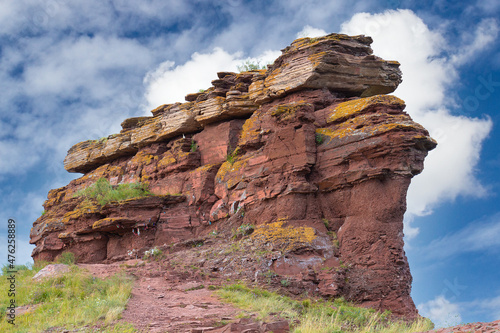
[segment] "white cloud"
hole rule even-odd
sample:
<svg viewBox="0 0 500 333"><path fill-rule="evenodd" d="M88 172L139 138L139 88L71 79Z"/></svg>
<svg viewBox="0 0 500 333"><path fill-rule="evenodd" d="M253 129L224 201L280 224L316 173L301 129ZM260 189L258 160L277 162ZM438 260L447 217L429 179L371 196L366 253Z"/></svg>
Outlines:
<svg viewBox="0 0 500 333"><path fill-rule="evenodd" d="M475 50L464 54L459 46L454 58L441 55L448 47L441 33L429 29L421 19L410 10L391 10L380 14L359 13L353 16L351 20L342 24L342 32L349 34L365 34L373 37L374 54L386 59L394 59L400 62L403 75L403 82L394 93L406 101L407 106L406 110L414 120L422 124L438 142L438 147L427 156L423 173L414 178L408 192L408 205L405 230L407 239L418 235L418 229L409 225L414 216L429 214L438 203L454 200L458 195L482 196L486 191L483 186L475 177L475 167L478 163L482 143L492 129L492 121L488 118L477 118L452 115L448 106L455 103L449 95L449 88L458 81L458 65L471 57L489 44L498 29L489 27L492 21L484 21L478 26L473 39L468 41Z"/></svg>
<svg viewBox="0 0 500 333"><path fill-rule="evenodd" d="M422 249L423 255L433 259L442 259L463 253L476 252L496 251L498 253L500 250L500 213L482 221L475 221L459 231L448 235L433 241Z"/></svg>
<svg viewBox="0 0 500 333"><path fill-rule="evenodd" d="M458 325L462 322L462 318L460 312L460 308L458 304L451 303L448 299L441 295L434 299L422 304L417 305L418 311L419 309L419 314L430 319L435 324L436 328L447 327Z"/></svg>
<svg viewBox="0 0 500 333"><path fill-rule="evenodd" d="M319 29L309 26L311 25L306 25L296 36L297 38L310 37L312 38L317 37L323 36L327 34L327 32L321 29Z"/></svg>
<svg viewBox="0 0 500 333"><path fill-rule="evenodd" d="M210 53L203 54L195 52L192 56L190 60L184 64L174 67L175 63L171 61L167 61L163 63L156 69L148 73L144 80L147 87L146 96L150 108L156 107L162 104L180 102L184 102L184 97L189 93L194 93L202 89L208 89L211 85L211 81L217 78L216 73L220 71L233 71L237 72L237 67L245 61L257 62L264 64L274 61L281 53L278 51L266 51L262 55L252 58L243 59L240 53L231 54L220 48L216 48Z"/></svg>
<svg viewBox="0 0 500 333"><path fill-rule="evenodd" d="M452 63L457 65L461 65L469 61L475 57L477 53L482 50L493 42L497 37L499 32L499 28L498 24L496 20L492 18L482 19L476 28L473 33L465 35L463 45L457 54L453 55L451 58Z"/></svg>
<svg viewBox="0 0 500 333"><path fill-rule="evenodd" d="M123 85L115 86L116 83L112 76L120 76L124 72L129 72L134 68L143 69L153 62L152 54L146 47L141 45L136 41L114 37L103 37L99 36L91 37L84 36L77 39L67 38L53 45L49 42L38 44L32 52L36 52L36 57L26 68L24 74L25 88L28 95L56 94L63 97L71 97L82 94L81 90L88 91L91 98L100 99L108 97L119 92Z"/></svg>
<svg viewBox="0 0 500 333"><path fill-rule="evenodd" d="M500 296L499 296L492 298L488 299L484 299L477 301L471 303L470 306L471 308L475 308L477 309L478 307L484 310L492 319L493 320L499 320L500 316Z"/></svg>

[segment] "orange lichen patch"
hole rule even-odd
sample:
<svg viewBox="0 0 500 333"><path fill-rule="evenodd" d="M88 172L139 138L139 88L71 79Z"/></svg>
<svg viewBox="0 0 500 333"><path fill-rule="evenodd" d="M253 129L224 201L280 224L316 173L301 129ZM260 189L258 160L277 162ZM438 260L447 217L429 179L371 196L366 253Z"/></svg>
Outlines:
<svg viewBox="0 0 500 333"><path fill-rule="evenodd" d="M149 165L153 160L157 160L159 158L158 157L151 154L147 154L147 153L143 151L139 151L130 161L131 163L144 166L147 165Z"/></svg>
<svg viewBox="0 0 500 333"><path fill-rule="evenodd" d="M61 187L63 188L53 189L49 191L47 200L45 201L43 205L46 210L56 204L62 201L66 193L66 187Z"/></svg>
<svg viewBox="0 0 500 333"><path fill-rule="evenodd" d="M339 126L328 128L320 128L316 129L316 134L323 136L324 141L327 143L334 139L341 139L347 136L359 135L363 137L366 137L378 135L391 131L410 131L425 132L425 129L420 125L414 122L405 114L401 114L399 115L386 115L382 121L378 120L379 115L362 115L344 122Z"/></svg>
<svg viewBox="0 0 500 333"><path fill-rule="evenodd" d="M61 221L62 223L67 224L74 220L77 220L82 217L86 215L96 214L100 212L100 207L96 205L95 205L89 200L83 200L74 210L66 213L63 217Z"/></svg>
<svg viewBox="0 0 500 333"><path fill-rule="evenodd" d="M187 152L181 151L177 149L172 149L172 150L165 152L162 159L158 162L158 168L164 168L179 162L180 161L187 158L191 152Z"/></svg>
<svg viewBox="0 0 500 333"><path fill-rule="evenodd" d="M333 138L342 138L353 133L355 129L347 127L341 130L339 130L328 128L320 128L316 129L316 133L322 136L323 136L323 141L327 142L326 143L330 142Z"/></svg>
<svg viewBox="0 0 500 333"><path fill-rule="evenodd" d="M194 170L190 171L190 175L191 174L199 172L203 172L207 171L216 166L218 165L216 164L206 164L202 166L197 168Z"/></svg>
<svg viewBox="0 0 500 333"><path fill-rule="evenodd" d="M294 103L278 105L273 108L270 110L271 114L271 115L276 117L281 121L286 121L295 118L296 112L303 108L303 107L312 106L312 104L304 102L305 101L299 101Z"/></svg>
<svg viewBox="0 0 500 333"><path fill-rule="evenodd" d="M65 239L70 237L70 233L66 232L62 233L61 232L58 236L59 239Z"/></svg>
<svg viewBox="0 0 500 333"><path fill-rule="evenodd" d="M266 73L267 69L255 69L257 70L246 71L238 73L237 73L235 77L238 78L245 76L249 74L257 73L261 75L264 75Z"/></svg>
<svg viewBox="0 0 500 333"><path fill-rule="evenodd" d="M158 162L158 167L165 167L172 164L176 163L176 160L174 156L171 151L167 151L164 155L162 159Z"/></svg>
<svg viewBox="0 0 500 333"><path fill-rule="evenodd" d="M109 226L118 224L119 222L123 220L123 218L106 218L98 220L92 224L92 229L99 229L105 227L109 227Z"/></svg>
<svg viewBox="0 0 500 333"><path fill-rule="evenodd" d="M228 189L230 189L236 185L245 178L243 173L241 169L242 169L246 166L248 162L248 158L238 160L238 156L237 159L234 163L224 162L219 169L216 175L216 181L226 183Z"/></svg>
<svg viewBox="0 0 500 333"><path fill-rule="evenodd" d="M283 51L288 52L296 51L301 49L313 47L318 44L323 42L330 41L343 41L358 40L365 37L359 36L350 36L343 34L339 34L334 33L321 37L313 38L308 37L296 39L291 45Z"/></svg>
<svg viewBox="0 0 500 333"><path fill-rule="evenodd" d="M308 56L308 58L315 67L319 65L327 54L327 52L317 52L319 53L314 53Z"/></svg>
<svg viewBox="0 0 500 333"><path fill-rule="evenodd" d="M260 128L260 122L258 122L258 116L255 112L255 114L245 121L245 123L243 124L239 140L238 145L244 145L245 143L257 140L259 138Z"/></svg>
<svg viewBox="0 0 500 333"><path fill-rule="evenodd" d="M371 106L380 105L395 105L399 106L403 109L405 104L403 100L391 95L376 95L370 97L357 99L341 103L335 108L328 118L327 122L330 123L341 121L357 115L362 112L366 109Z"/></svg>
<svg viewBox="0 0 500 333"><path fill-rule="evenodd" d="M265 87L267 87L271 86L276 79L277 76L281 75L284 69L289 66L289 63L284 62L286 63L281 64L281 66L276 68L270 73L269 73L265 79Z"/></svg>
<svg viewBox="0 0 500 333"><path fill-rule="evenodd" d="M303 227L285 226L288 221L288 218L280 218L275 222L258 226L256 228L251 237L256 242L261 245L272 244L273 248L281 250L284 253L292 251L311 243L317 236L314 228L310 227Z"/></svg>

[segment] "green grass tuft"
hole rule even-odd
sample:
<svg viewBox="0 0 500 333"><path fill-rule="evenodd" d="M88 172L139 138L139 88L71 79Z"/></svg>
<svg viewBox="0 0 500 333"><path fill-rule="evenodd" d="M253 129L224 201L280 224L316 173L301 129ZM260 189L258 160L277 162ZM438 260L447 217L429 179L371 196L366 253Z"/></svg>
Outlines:
<svg viewBox="0 0 500 333"><path fill-rule="evenodd" d="M31 305L37 306L32 311L16 317L14 327L6 321L5 315L10 299L6 293L0 293L0 332L41 332L51 327L59 327L67 329L73 329L98 324L104 325L100 332L132 332L136 331L129 325L123 325L119 331L111 324L119 318L130 296L133 282L131 278L121 274L116 275L105 280L96 278L76 266L72 266L70 272L54 278L50 278L37 282L31 279L45 264L36 264L32 269L21 269L16 275L16 306ZM0 283L1 290L8 290L8 280L2 276Z"/></svg>
<svg viewBox="0 0 500 333"><path fill-rule="evenodd" d="M261 64L260 61L255 62L249 61L251 60L247 60L242 63L242 64L237 66L237 68L239 72L243 72L247 71L256 70L267 69L267 64Z"/></svg>
<svg viewBox="0 0 500 333"><path fill-rule="evenodd" d="M255 288L250 288L240 284L235 284L224 287L216 292L221 298L244 310L257 313L257 320L267 320L271 313L277 314L282 318L288 319L292 326L291 331L297 333L344 332L410 333L429 330L433 328L432 322L426 318L422 318L411 323L400 321L391 321L389 312L380 313L374 310L357 307L340 298L332 302L323 300L315 301L308 299L301 301L297 301L273 292Z"/></svg>
<svg viewBox="0 0 500 333"><path fill-rule="evenodd" d="M147 184L143 183L139 183L121 184L117 186L112 186L106 178L100 178L92 185L84 189L77 192L74 196L82 196L88 199L94 199L102 206L110 202L116 201L120 201L128 199L145 197L153 195L148 190Z"/></svg>
<svg viewBox="0 0 500 333"><path fill-rule="evenodd" d="M75 264L75 257L74 253L70 252L63 252L59 257L57 261L57 262L62 264L71 265Z"/></svg>

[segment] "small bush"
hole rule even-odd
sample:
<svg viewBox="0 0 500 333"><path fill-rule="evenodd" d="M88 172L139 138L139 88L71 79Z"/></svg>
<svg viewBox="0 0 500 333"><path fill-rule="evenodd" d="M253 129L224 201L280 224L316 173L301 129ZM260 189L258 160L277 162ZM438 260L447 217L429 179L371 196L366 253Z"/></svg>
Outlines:
<svg viewBox="0 0 500 333"><path fill-rule="evenodd" d="M198 147L196 142L193 139L191 142L190 151L192 152L196 152Z"/></svg>
<svg viewBox="0 0 500 333"><path fill-rule="evenodd" d="M234 150L231 153L227 154L226 159L227 162L232 165L234 164L237 158L239 150L238 149L238 148Z"/></svg>
<svg viewBox="0 0 500 333"><path fill-rule="evenodd" d="M95 200L102 206L110 202L142 197L151 196L152 194L148 191L147 184L143 183L139 183L121 184L117 186L112 186L106 178L100 178L92 185L84 189L77 192L74 196L82 196L86 198Z"/></svg>
<svg viewBox="0 0 500 333"><path fill-rule="evenodd" d="M247 71L256 70L267 69L267 64L261 64L260 61L253 62L249 60L247 60L242 63L242 64L237 66L238 71L243 72Z"/></svg>
<svg viewBox="0 0 500 333"><path fill-rule="evenodd" d="M315 137L315 141L317 145L321 145L324 141L324 136L322 134L316 133Z"/></svg>

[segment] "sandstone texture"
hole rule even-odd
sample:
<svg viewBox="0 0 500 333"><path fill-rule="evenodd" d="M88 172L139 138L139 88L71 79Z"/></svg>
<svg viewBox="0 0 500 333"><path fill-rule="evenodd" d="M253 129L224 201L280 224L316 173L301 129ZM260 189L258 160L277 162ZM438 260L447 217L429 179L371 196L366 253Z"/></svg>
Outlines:
<svg viewBox="0 0 500 333"><path fill-rule="evenodd" d="M372 55L369 37L332 34L318 38L304 38L294 41L268 69L237 73L221 72L205 92L186 95L186 102L160 106L152 111L153 116L127 119L122 123L123 131L103 139L78 143L70 149L64 163L66 170L85 174L62 188L51 190L44 205L46 213L35 221L31 233L31 243L37 244L32 254L35 260L53 260L66 251L72 251L80 263L104 263L134 258L156 246L173 253L182 246L203 246L209 248L219 243L232 244L242 251L210 252L199 265L226 274L243 274L256 280L267 271L291 281L296 290L307 290L325 297L341 297L371 307L413 317L418 313L410 296L412 278L403 248L403 217L406 207L406 192L412 177L422 171L425 155L437 145L423 127L416 123L404 112L405 104L399 98L385 94L393 92L402 80L398 62L384 60ZM112 185L144 182L154 195L99 205L74 194L101 179L106 177Z"/></svg>

